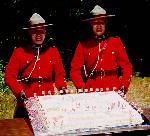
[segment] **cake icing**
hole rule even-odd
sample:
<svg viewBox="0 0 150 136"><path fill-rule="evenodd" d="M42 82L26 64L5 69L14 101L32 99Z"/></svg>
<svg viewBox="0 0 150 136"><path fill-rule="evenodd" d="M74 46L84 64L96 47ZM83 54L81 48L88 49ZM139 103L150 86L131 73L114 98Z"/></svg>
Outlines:
<svg viewBox="0 0 150 136"><path fill-rule="evenodd" d="M123 99L122 98L122 97L115 92L113 91L109 91L111 92L98 92L88 93L74 94L60 95L42 96L29 98L28 102L26 104L27 109L29 113L29 117L31 121L31 124L33 128L35 135L39 136L40 135L44 136L49 135L53 135L69 133L80 129L81 130L93 128L102 130L103 129L111 127L130 126L139 125L137 124L142 124L144 121L139 113L129 105L129 103Z"/></svg>

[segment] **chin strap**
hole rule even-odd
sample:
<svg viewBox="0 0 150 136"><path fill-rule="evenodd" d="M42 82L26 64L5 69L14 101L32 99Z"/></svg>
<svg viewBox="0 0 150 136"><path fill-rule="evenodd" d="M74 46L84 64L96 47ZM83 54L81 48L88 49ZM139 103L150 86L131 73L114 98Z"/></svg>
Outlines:
<svg viewBox="0 0 150 136"><path fill-rule="evenodd" d="M40 56L40 51L42 47L42 44L37 44L33 46L35 48L36 52L36 59L39 60Z"/></svg>

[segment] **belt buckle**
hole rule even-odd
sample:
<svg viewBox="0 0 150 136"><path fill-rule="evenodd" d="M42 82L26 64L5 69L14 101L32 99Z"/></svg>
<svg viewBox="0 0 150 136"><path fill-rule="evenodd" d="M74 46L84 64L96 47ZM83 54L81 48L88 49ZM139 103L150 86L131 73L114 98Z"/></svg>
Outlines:
<svg viewBox="0 0 150 136"><path fill-rule="evenodd" d="M100 76L105 76L105 70L101 70L100 72Z"/></svg>
<svg viewBox="0 0 150 136"><path fill-rule="evenodd" d="M43 83L43 78L41 77L38 78L38 83L44 84Z"/></svg>

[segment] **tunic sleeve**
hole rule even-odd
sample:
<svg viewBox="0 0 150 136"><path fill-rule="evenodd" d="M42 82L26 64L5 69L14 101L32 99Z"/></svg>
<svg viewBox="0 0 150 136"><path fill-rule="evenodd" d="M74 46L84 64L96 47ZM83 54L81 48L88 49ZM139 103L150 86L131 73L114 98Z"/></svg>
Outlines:
<svg viewBox="0 0 150 136"><path fill-rule="evenodd" d="M52 56L54 64L53 69L55 73L55 84L58 90L60 87L66 87L67 86L66 83L66 75L63 65L61 57L57 48L55 47L56 48L52 48Z"/></svg>
<svg viewBox="0 0 150 136"><path fill-rule="evenodd" d="M71 65L70 77L77 89L78 88L84 88L85 84L81 75L81 69L84 63L84 59L83 48L81 43L79 43L75 51L74 56L72 60Z"/></svg>
<svg viewBox="0 0 150 136"><path fill-rule="evenodd" d="M18 52L17 48L15 48L11 57L7 65L5 70L5 74L4 78L5 82L12 91L15 96L18 97L19 92L22 90L23 90L23 86L17 81L17 77L20 69L20 65L19 58L20 58L18 54L20 53Z"/></svg>
<svg viewBox="0 0 150 136"><path fill-rule="evenodd" d="M121 83L121 87L122 85L125 86L127 88L129 87L131 76L132 78L132 64L130 62L124 46L120 38L117 38L117 42L118 54L117 58L118 64L121 68L122 70L121 69L122 74Z"/></svg>

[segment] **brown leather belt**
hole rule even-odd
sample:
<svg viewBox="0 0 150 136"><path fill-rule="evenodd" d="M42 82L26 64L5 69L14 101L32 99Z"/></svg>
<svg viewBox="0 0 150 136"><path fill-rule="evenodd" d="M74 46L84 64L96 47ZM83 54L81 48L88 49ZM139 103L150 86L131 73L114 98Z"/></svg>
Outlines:
<svg viewBox="0 0 150 136"><path fill-rule="evenodd" d="M109 75L108 76L112 75L116 75L118 73L116 71L110 70L96 70L95 73L100 76L104 76L107 75L105 76Z"/></svg>
<svg viewBox="0 0 150 136"><path fill-rule="evenodd" d="M30 78L31 82L37 82L41 83L50 82L51 81L50 78L31 78L31 80Z"/></svg>
<svg viewBox="0 0 150 136"><path fill-rule="evenodd" d="M52 80L49 78L43 77L45 78L33 78L31 77L27 79L23 78L22 77L21 82L28 84L35 83L37 83L35 82L42 84L47 82L51 82Z"/></svg>
<svg viewBox="0 0 150 136"><path fill-rule="evenodd" d="M97 76L106 76L117 75L117 71L113 70L96 70L93 72L94 73L90 75L92 76L89 78L95 78ZM92 73L90 70L90 72L88 73Z"/></svg>

